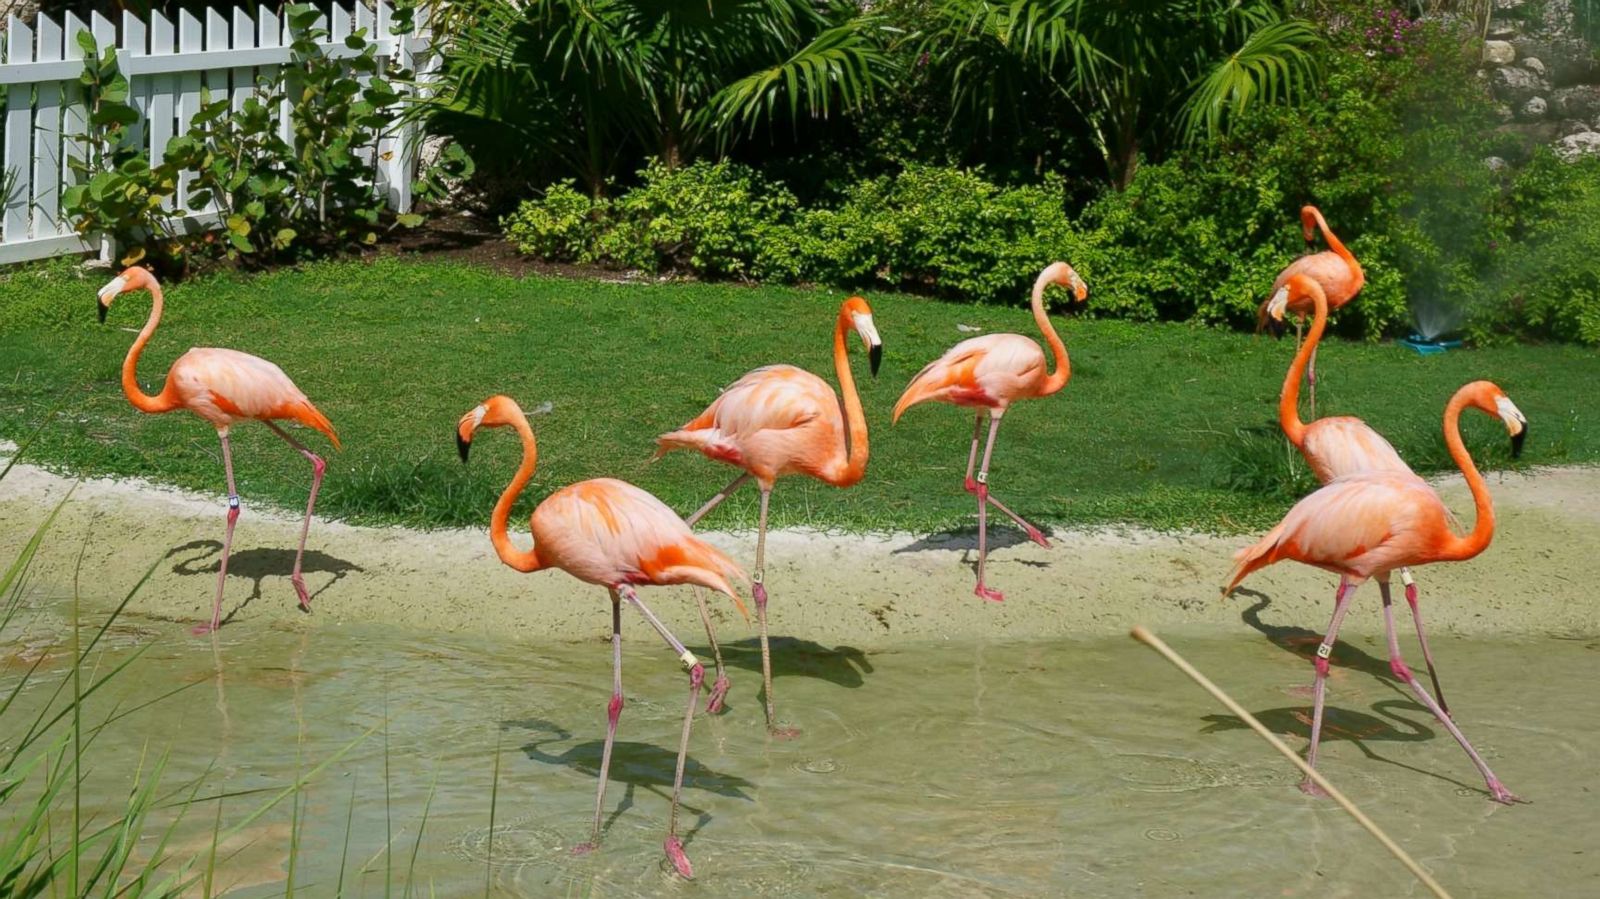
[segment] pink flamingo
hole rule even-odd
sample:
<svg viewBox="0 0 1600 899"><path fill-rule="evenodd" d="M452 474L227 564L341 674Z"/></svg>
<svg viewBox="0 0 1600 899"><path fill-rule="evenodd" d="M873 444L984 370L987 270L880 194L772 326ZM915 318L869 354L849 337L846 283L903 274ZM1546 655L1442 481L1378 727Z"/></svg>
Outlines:
<svg viewBox="0 0 1600 899"><path fill-rule="evenodd" d="M1474 407L1501 418L1512 438L1513 454L1518 454L1527 433L1526 418L1497 385L1480 380L1461 387L1446 405L1443 430L1451 455L1464 474L1476 506L1476 523L1464 538L1451 531L1450 514L1433 489L1413 474L1387 471L1362 472L1339 477L1298 502L1278 525L1259 541L1235 554L1236 565L1222 593L1226 596L1254 570L1290 558L1340 575L1333 616L1315 659L1314 706L1308 762L1314 766L1320 737L1329 661L1336 637L1354 590L1371 577L1381 584L1391 671L1407 684L1470 756L1495 800L1508 804L1518 800L1499 781L1442 707L1428 694L1401 658L1387 583L1393 570L1435 562L1468 560L1483 552L1492 540L1495 522L1491 496L1462 441L1458 423L1463 408ZM1309 780L1301 788L1313 794L1318 791Z"/></svg>
<svg viewBox="0 0 1600 899"><path fill-rule="evenodd" d="M1352 416L1324 417L1305 424L1299 417L1298 395L1302 377L1324 334L1328 312L1325 293L1316 279L1297 273L1285 282L1285 289L1276 294L1268 305L1268 316L1279 323L1298 297L1309 299L1314 310L1310 330L1287 371L1280 396L1279 411L1280 424L1287 438L1298 449L1323 485L1343 476L1360 473L1386 473L1417 477L1388 441L1362 420ZM1399 573L1431 681L1440 706L1448 713L1448 706L1441 688L1420 613L1418 591L1411 569L1402 566ZM1386 579L1379 582L1379 591L1387 597L1391 586Z"/></svg>
<svg viewBox="0 0 1600 899"><path fill-rule="evenodd" d="M1290 293L1288 285L1290 279L1300 276L1314 280L1323 290L1329 310L1337 309L1355 297L1364 286L1364 273L1358 261L1331 230L1317 207L1306 204L1301 211L1303 235L1308 246L1314 238L1313 228L1318 229L1329 247L1327 251L1302 255L1284 268L1275 279L1272 296L1258 309L1258 324L1278 333L1282 316L1270 316L1270 307L1287 299L1290 311L1297 314L1296 343L1298 349L1306 316L1313 313L1310 297L1302 291ZM1309 387L1311 415L1315 418L1316 367L1313 349L1307 375Z"/></svg>
<svg viewBox="0 0 1600 899"><path fill-rule="evenodd" d="M676 830L685 761L696 706L705 675L702 664L639 599L633 585L698 585L730 595L742 615L746 611L729 580L747 580L736 563L695 536L683 521L655 496L631 484L610 478L586 480L559 489L539 503L529 520L535 546L519 551L507 532L512 507L535 471L538 453L534 433L520 407L507 396L496 395L464 414L457 427L457 443L464 463L476 430L481 427L512 427L522 439L523 461L493 509L489 536L500 561L519 572L558 568L584 582L608 588L612 607L613 692L607 708L607 733L602 756L591 841L574 849L578 855L598 847L613 742L624 701L621 684L621 602L625 598L672 648L689 673L690 687L677 762L665 852L683 878L692 878L692 869Z"/></svg>
<svg viewBox="0 0 1600 899"><path fill-rule="evenodd" d="M851 487L864 477L869 453L867 424L848 360L847 335L853 329L867 346L871 373L876 377L883 350L870 307L862 297L851 296L841 306L835 323L833 345L835 369L843 394L843 415L840 397L822 378L791 365L772 365L752 370L727 388L704 412L677 430L658 436L655 460L674 449L693 449L714 460L730 463L745 470L686 520L691 527L753 476L761 492L755 568L752 591L756 605L762 661L766 719L770 734L785 738L798 735L797 729L776 725L767 619L768 597L764 583L765 547L770 494L778 477L801 473L837 487ZM708 711L718 712L729 686L704 600L698 597L703 621L716 659L717 676L708 703Z"/></svg>
<svg viewBox="0 0 1600 899"><path fill-rule="evenodd" d="M1003 594L986 586L987 506L991 504L1016 522L1039 546L1050 546L1041 531L989 494L988 472L998 427L1008 406L1016 400L1049 396L1062 388L1070 377L1070 365L1065 347L1046 314L1043 295L1050 283L1070 287L1077 302L1087 299L1087 286L1074 270L1064 262L1054 262L1039 275L1032 289L1032 313L1054 356L1057 370L1048 375L1045 355L1036 342L1021 335L1004 333L979 336L962 341L915 375L893 409L894 423L910 407L928 400L978 408L963 489L978 497L979 549L975 595L991 601L1003 601ZM981 467L974 481L973 473L984 410L988 410L990 425Z"/></svg>
<svg viewBox="0 0 1600 899"><path fill-rule="evenodd" d="M337 450L341 445L331 423L277 365L256 356L230 349L192 348L173 363L160 394L152 396L142 392L135 372L144 347L154 333L163 312L163 293L158 280L145 268L131 266L98 291L98 316L104 324L111 302L122 293L148 288L153 300L150 315L124 360L121 372L122 389L134 408L153 415L185 408L215 426L220 439L228 489L226 528L211 621L191 629L196 636L215 631L221 624L220 612L232 537L241 508L234 477L229 438L230 428L239 421L258 420L311 462L313 477L291 578L302 608L310 611L310 598L302 573L302 563L311 517L326 465L324 461L278 426L274 420L292 420L324 433Z"/></svg>

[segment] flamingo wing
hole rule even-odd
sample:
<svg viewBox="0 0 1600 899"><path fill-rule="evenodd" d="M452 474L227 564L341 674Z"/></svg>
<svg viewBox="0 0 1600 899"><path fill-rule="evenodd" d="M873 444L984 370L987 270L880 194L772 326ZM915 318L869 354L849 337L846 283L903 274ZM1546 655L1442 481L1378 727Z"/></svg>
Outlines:
<svg viewBox="0 0 1600 899"><path fill-rule="evenodd" d="M1330 250L1317 253L1303 255L1292 262L1280 272L1272 287L1275 294L1293 275L1304 274L1315 280L1323 288L1328 307L1330 311L1338 308L1354 297L1359 287L1346 261ZM1310 315L1314 312L1312 299L1302 295L1292 299L1288 307L1290 312L1300 315Z"/></svg>
<svg viewBox="0 0 1600 899"><path fill-rule="evenodd" d="M694 449L714 459L745 465L755 447L785 433L805 429L820 421L841 422L837 396L829 386L815 375L793 366L773 365L753 370L729 386L702 414L679 429L659 436L656 457L676 448Z"/></svg>
<svg viewBox="0 0 1600 899"><path fill-rule="evenodd" d="M238 420L254 419L259 420L282 419L293 420L324 433L337 448L341 444L331 424L277 364L247 353L223 348L196 348L188 351L175 362L168 376L169 389L175 390L185 406L220 427L225 427Z"/></svg>
<svg viewBox="0 0 1600 899"><path fill-rule="evenodd" d="M1319 479L1325 483L1338 478L1363 472L1382 472L1411 475L1415 474L1385 438L1360 419L1348 415L1318 419L1307 426L1302 451Z"/></svg>
<svg viewBox="0 0 1600 899"><path fill-rule="evenodd" d="M1034 340L1015 334L992 334L964 340L922 369L910 382L895 406L893 417L894 422L911 406L928 401L939 401L968 406L1003 406L1015 397L1025 395L1027 386L1043 378L1046 358Z"/></svg>
<svg viewBox="0 0 1600 899"><path fill-rule="evenodd" d="M603 477L562 487L539 504L530 523L541 560L588 582L608 586L624 583L665 585L693 583L731 596L743 615L745 609L731 582L748 583L747 575L730 558L693 534L684 521L656 497L628 482Z"/></svg>

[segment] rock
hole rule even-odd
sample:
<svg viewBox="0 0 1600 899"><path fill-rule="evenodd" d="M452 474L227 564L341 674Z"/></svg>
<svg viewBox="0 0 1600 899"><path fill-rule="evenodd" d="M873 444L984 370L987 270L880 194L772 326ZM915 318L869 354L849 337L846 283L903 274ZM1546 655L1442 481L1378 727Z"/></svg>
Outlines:
<svg viewBox="0 0 1600 899"><path fill-rule="evenodd" d="M1524 102L1516 111L1516 118L1521 121L1536 121L1544 118L1548 110L1548 103L1544 98L1536 96Z"/></svg>
<svg viewBox="0 0 1600 899"><path fill-rule="evenodd" d="M1569 33L1573 31L1576 19L1572 0L1542 0L1533 10L1533 20L1539 29L1548 33Z"/></svg>
<svg viewBox="0 0 1600 899"><path fill-rule="evenodd" d="M1564 118L1584 120L1588 121L1600 116L1600 85L1580 85L1569 87L1559 88L1550 95L1550 106L1554 115Z"/></svg>
<svg viewBox="0 0 1600 899"><path fill-rule="evenodd" d="M1541 77L1548 77L1547 69L1542 60L1536 57L1529 57L1521 61L1521 66Z"/></svg>
<svg viewBox="0 0 1600 899"><path fill-rule="evenodd" d="M1520 22L1512 19L1500 18L1493 18L1490 23L1485 36L1490 40L1510 40L1521 35Z"/></svg>
<svg viewBox="0 0 1600 899"><path fill-rule="evenodd" d="M1505 159L1497 156L1491 156L1483 159L1483 163L1490 172L1500 172L1506 170L1509 165Z"/></svg>
<svg viewBox="0 0 1600 899"><path fill-rule="evenodd" d="M1491 91L1496 98L1514 106L1519 106L1532 98L1549 92L1551 85L1547 80L1526 69L1518 67L1503 67L1494 70L1489 78Z"/></svg>
<svg viewBox="0 0 1600 899"><path fill-rule="evenodd" d="M1516 57L1525 61L1530 57L1539 59L1546 70L1544 74L1556 86L1567 86L1593 80L1600 74L1600 67L1596 63L1593 50L1584 39L1568 36L1525 36L1511 40Z"/></svg>
<svg viewBox="0 0 1600 899"><path fill-rule="evenodd" d="M1496 102L1493 106L1494 113L1500 122L1505 123L1511 122L1515 116L1515 112L1508 104Z"/></svg>
<svg viewBox="0 0 1600 899"><path fill-rule="evenodd" d="M1527 0L1494 0L1493 5L1495 10L1501 12L1512 11L1520 9L1526 4Z"/></svg>
<svg viewBox="0 0 1600 899"><path fill-rule="evenodd" d="M1600 132L1589 131L1563 137L1556 143L1555 152L1558 157L1567 162L1574 162L1582 158L1594 156L1600 156Z"/></svg>
<svg viewBox="0 0 1600 899"><path fill-rule="evenodd" d="M1515 61L1516 53L1511 43L1503 40L1490 40L1483 43L1482 62L1487 65L1507 65Z"/></svg>

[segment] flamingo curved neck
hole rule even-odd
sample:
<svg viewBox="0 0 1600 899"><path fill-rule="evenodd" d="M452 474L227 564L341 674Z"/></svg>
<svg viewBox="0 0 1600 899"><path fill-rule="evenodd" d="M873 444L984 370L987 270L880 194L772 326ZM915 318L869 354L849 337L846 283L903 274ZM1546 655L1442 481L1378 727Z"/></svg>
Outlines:
<svg viewBox="0 0 1600 899"><path fill-rule="evenodd" d="M1495 526L1495 516L1491 498L1486 484L1465 446L1459 431L1460 412L1470 403L1464 391L1459 391L1447 405L1444 416L1444 433L1450 455L1462 472L1473 497L1476 514L1476 520L1472 531L1464 537L1451 536L1445 545L1442 558L1446 560L1463 560L1473 558L1487 548L1493 537Z"/></svg>
<svg viewBox="0 0 1600 899"><path fill-rule="evenodd" d="M1359 263L1354 256L1336 235L1332 232L1318 209L1314 214L1314 219L1321 234L1329 249L1343 260L1349 266L1357 291L1364 282L1364 273Z"/></svg>
<svg viewBox="0 0 1600 899"><path fill-rule="evenodd" d="M1034 285L1031 301L1031 307L1036 323L1049 346L1055 360L1056 370L1045 378L1039 396L1047 396L1063 388L1071 376L1070 362L1063 342L1049 318L1044 305L1044 291L1050 281L1042 275Z"/></svg>
<svg viewBox="0 0 1600 899"><path fill-rule="evenodd" d="M1298 349L1286 375L1280 395L1279 414L1281 427L1292 444L1298 448L1303 448L1306 434L1306 424L1299 418L1299 402L1300 386L1306 369L1325 331L1328 313L1326 294L1314 279L1296 276L1284 286L1291 291L1290 302L1294 300L1295 290L1311 297L1314 309L1313 323L1308 334Z"/></svg>
<svg viewBox="0 0 1600 899"><path fill-rule="evenodd" d="M850 486L860 481L865 475L869 452L868 432L863 409L850 366L847 341L852 325L848 314L842 312L837 323L834 338L834 362L842 397L846 427L846 459L844 467L829 482L835 486Z"/></svg>
<svg viewBox="0 0 1600 899"><path fill-rule="evenodd" d="M143 350L158 326L164 307L164 300L161 286L152 279L148 286L152 299L152 308L148 319L125 358L121 372L121 384L126 397L135 408L144 413L161 413L172 410L176 404L165 387L159 395L145 394L140 387L136 373L138 362Z"/></svg>
<svg viewBox="0 0 1600 899"><path fill-rule="evenodd" d="M523 443L523 458L512 480L500 497L493 510L490 528L491 543L501 561L516 570L523 572L533 572L543 567L537 553L537 546L525 551L518 549L513 543L509 535L508 526L513 505L530 480L537 463L537 446L532 430L525 418L513 423Z"/></svg>

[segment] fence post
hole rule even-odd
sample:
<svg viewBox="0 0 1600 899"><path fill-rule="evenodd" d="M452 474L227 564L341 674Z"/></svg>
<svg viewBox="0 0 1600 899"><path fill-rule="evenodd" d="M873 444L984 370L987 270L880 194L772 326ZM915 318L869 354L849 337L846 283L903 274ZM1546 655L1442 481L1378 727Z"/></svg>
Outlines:
<svg viewBox="0 0 1600 899"><path fill-rule="evenodd" d="M27 239L29 232L29 210L33 193L32 183L33 169L31 154L32 110L31 84L14 84L9 89L5 115L3 172L14 179L10 194L2 199L3 217L0 221L0 238L8 242ZM10 65L33 61L33 30L13 15L8 18L7 61Z"/></svg>

